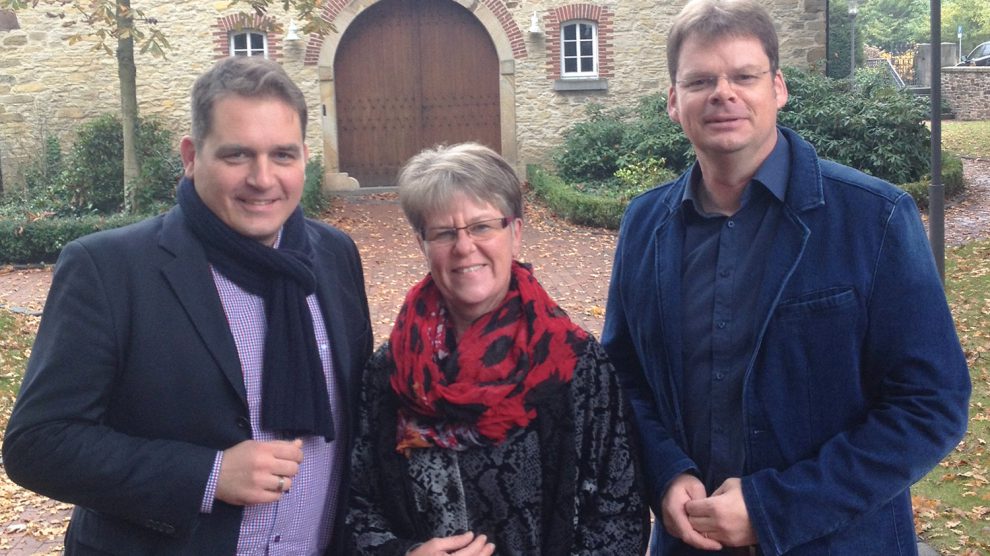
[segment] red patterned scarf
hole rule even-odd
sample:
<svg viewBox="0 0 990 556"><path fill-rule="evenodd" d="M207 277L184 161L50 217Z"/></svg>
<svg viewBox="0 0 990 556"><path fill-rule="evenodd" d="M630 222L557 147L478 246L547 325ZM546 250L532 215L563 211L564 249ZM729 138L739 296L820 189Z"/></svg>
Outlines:
<svg viewBox="0 0 990 556"><path fill-rule="evenodd" d="M513 261L509 291L500 306L476 321L457 339L438 289L429 275L410 290L400 311L390 337L391 353L396 369L389 382L400 399L396 450L407 455L411 449L435 446L457 450L502 443L512 431L524 428L536 417L540 400L557 395L571 379L579 356L589 338L587 333L571 321L539 284L528 267Z"/></svg>

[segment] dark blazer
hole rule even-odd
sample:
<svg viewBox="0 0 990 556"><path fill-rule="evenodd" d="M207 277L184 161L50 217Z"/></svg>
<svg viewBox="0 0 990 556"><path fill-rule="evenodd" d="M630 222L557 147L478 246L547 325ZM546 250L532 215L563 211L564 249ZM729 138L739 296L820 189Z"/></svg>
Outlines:
<svg viewBox="0 0 990 556"><path fill-rule="evenodd" d="M66 539L66 554L234 554L243 510L217 500L211 514L200 514L199 509L216 453L251 437L245 389L236 348L204 252L177 206L166 214L124 228L93 234L68 244L60 256L28 368L3 443L3 459L8 475L18 484L52 498L76 504ZM347 415L346 431L353 430L362 369L371 352L373 340L359 254L351 238L334 228L308 219L306 226L316 253L317 293L333 348L333 363ZM347 433L345 454L349 453L352 434Z"/></svg>

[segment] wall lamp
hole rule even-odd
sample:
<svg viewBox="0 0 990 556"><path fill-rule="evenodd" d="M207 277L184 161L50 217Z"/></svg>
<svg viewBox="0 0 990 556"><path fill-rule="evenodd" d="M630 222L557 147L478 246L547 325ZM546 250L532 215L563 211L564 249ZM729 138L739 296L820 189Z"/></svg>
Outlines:
<svg viewBox="0 0 990 556"><path fill-rule="evenodd" d="M531 18L531 24L529 30L529 34L543 34L539 24L539 19L536 12L534 11Z"/></svg>
<svg viewBox="0 0 990 556"><path fill-rule="evenodd" d="M285 37L285 41L299 41L300 37L298 34L298 29L296 24L294 20L290 19L287 32Z"/></svg>

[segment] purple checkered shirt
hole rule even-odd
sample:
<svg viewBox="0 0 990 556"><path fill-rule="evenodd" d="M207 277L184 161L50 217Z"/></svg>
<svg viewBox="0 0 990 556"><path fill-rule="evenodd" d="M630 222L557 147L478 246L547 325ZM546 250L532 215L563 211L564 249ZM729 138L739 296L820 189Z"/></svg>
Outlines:
<svg viewBox="0 0 990 556"><path fill-rule="evenodd" d="M237 555L288 555L321 554L328 545L340 483L341 467L335 441L328 443L321 437L309 436L303 438L304 459L290 489L278 502L248 506L244 508L237 549ZM214 280L239 354L247 395L253 439L260 441L277 440L279 436L261 428L260 419L263 349L266 324L263 299L245 291L211 267ZM336 392L329 339L316 296L311 295L307 298L326 379L334 424L339 425L345 421ZM210 477L201 510L206 513L211 512L222 456L219 451Z"/></svg>

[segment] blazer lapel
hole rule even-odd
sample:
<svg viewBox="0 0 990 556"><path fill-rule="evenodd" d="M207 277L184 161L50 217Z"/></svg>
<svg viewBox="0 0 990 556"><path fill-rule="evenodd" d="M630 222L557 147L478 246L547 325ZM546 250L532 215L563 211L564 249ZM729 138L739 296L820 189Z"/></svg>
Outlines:
<svg viewBox="0 0 990 556"><path fill-rule="evenodd" d="M338 274L333 271L336 263L334 253L324 248L316 237L312 236L315 253L315 268L317 283L317 295L324 323L330 340L334 374L338 391L336 396L340 404L353 398L349 394L357 388L352 382L353 378L348 371L352 355L348 341L347 316L341 303L340 297L346 290L340 286ZM346 408L342 413L349 418L350 411ZM349 429L349 423L344 423L343 426Z"/></svg>
<svg viewBox="0 0 990 556"><path fill-rule="evenodd" d="M177 207L165 215L160 246L174 255L174 259L162 266L162 273L179 302L183 307L207 348L225 376L247 407L247 398L238 353L202 247L183 221L182 210Z"/></svg>
<svg viewBox="0 0 990 556"><path fill-rule="evenodd" d="M786 199L782 208L781 222L771 242L773 250L768 259L767 266L759 292L756 309L761 318L754 349L747 368L747 376L755 361L772 314L780 302L781 295L799 264L810 235L810 228L802 221L801 216L824 206L823 185L819 163L813 148L793 132L785 128L779 128L787 138L790 148L791 168Z"/></svg>
<svg viewBox="0 0 990 556"><path fill-rule="evenodd" d="M747 367L747 371L752 368L762 343L765 332L774 311L780 302L782 294L799 263L810 235L810 231L790 206L784 205L781 223L772 240L773 252L769 258L758 296L756 308L757 313L761 318L754 349Z"/></svg>
<svg viewBox="0 0 990 556"><path fill-rule="evenodd" d="M679 400L683 374L682 298L682 258L684 235L683 226L677 224L680 214L678 210L672 210L656 230L655 235L656 286L658 293L658 320L663 344L662 355L666 360L662 362L669 371L667 375L672 396L670 406L676 413L677 422L681 423Z"/></svg>

